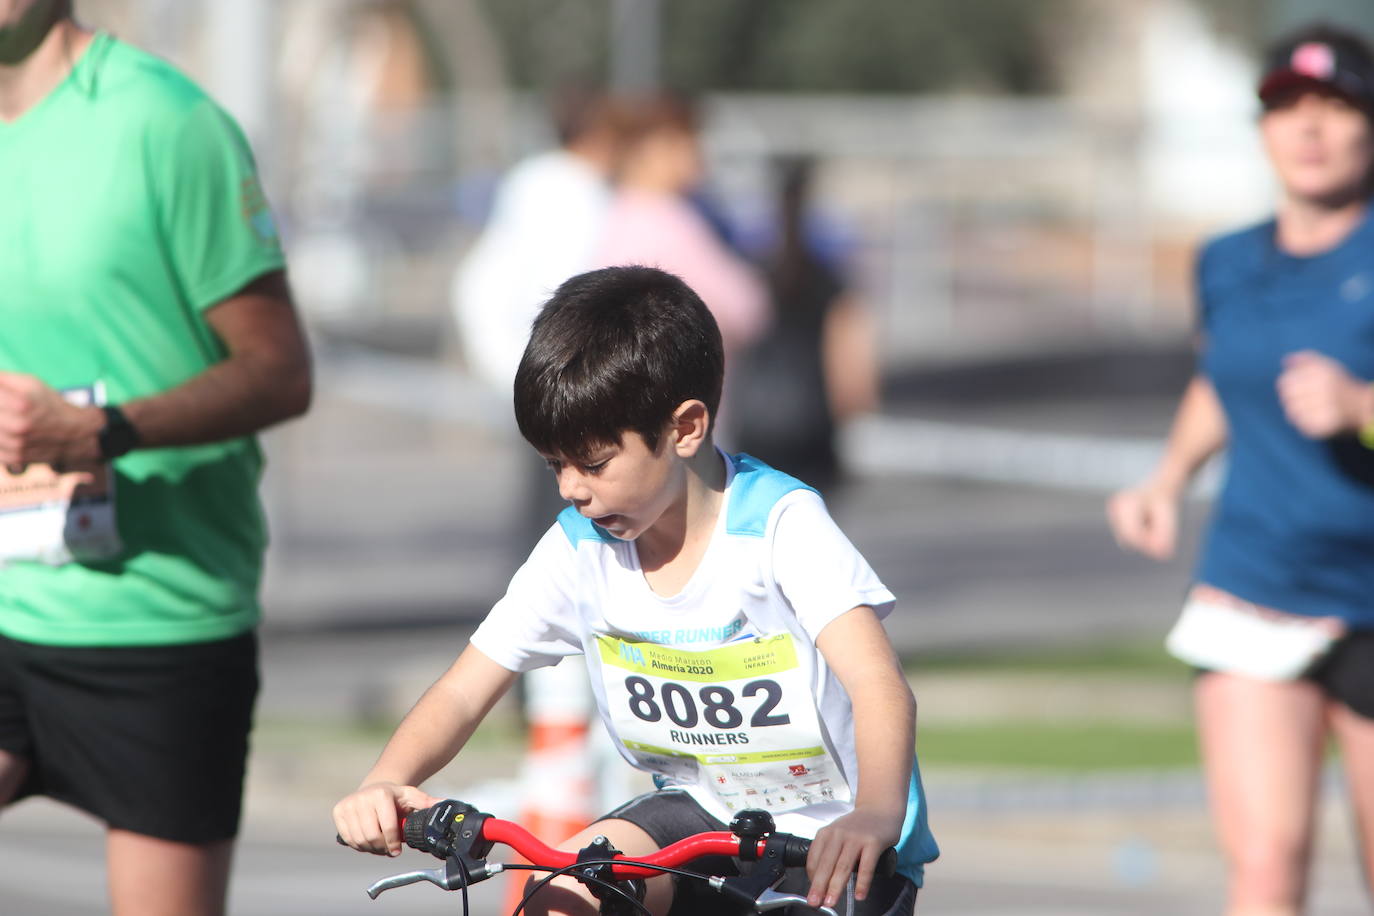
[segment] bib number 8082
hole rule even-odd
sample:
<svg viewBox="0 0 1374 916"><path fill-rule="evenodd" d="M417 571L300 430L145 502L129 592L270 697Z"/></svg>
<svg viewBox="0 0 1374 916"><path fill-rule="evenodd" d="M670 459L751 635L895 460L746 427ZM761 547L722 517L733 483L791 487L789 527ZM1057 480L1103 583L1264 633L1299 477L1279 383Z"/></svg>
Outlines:
<svg viewBox="0 0 1374 916"><path fill-rule="evenodd" d="M737 729L743 723L744 715L735 705L736 699L733 691L721 685L708 685L700 687L695 698L687 686L666 680L656 694L653 683L638 675L625 678L625 685L630 695L628 702L631 713L645 722L657 722L666 714L670 721L682 728L693 728L701 718L716 729ZM749 723L750 727L764 727L789 724L791 718L786 714L772 714L782 698L782 689L776 681L760 678L745 685L742 692L744 697L750 698L762 693L764 700L754 709ZM697 698L703 707L698 711Z"/></svg>

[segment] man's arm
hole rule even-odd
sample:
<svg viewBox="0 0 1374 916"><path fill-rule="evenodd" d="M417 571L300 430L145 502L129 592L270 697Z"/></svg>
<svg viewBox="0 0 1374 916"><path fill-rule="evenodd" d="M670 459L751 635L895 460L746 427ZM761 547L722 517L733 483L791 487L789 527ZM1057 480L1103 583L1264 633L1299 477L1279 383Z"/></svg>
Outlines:
<svg viewBox="0 0 1374 916"><path fill-rule="evenodd" d="M817 637L816 645L852 700L858 773L854 810L818 832L808 857L807 870L812 882L807 904L834 906L852 872L857 871L855 897L860 900L866 898L879 854L898 841L904 821L914 755L915 700L884 628L872 607L858 606L830 622Z"/></svg>
<svg viewBox="0 0 1374 916"><path fill-rule="evenodd" d="M353 848L378 854L397 855L402 847L401 814L427 806L437 801L415 787L453 759L500 697L508 691L518 674L501 666L470 644L443 676L432 685L400 723L379 758L356 791L339 802L334 809L334 821L340 837Z"/></svg>
<svg viewBox="0 0 1374 916"><path fill-rule="evenodd" d="M171 390L118 405L139 435L140 447L150 448L207 443L244 436L305 412L312 395L310 356L283 271L265 273L205 312L205 319L226 347L226 358ZM0 372L0 464L15 465L42 462L74 468L100 463L97 435L106 423L104 413L97 407L78 407L67 402L58 392L31 375Z"/></svg>

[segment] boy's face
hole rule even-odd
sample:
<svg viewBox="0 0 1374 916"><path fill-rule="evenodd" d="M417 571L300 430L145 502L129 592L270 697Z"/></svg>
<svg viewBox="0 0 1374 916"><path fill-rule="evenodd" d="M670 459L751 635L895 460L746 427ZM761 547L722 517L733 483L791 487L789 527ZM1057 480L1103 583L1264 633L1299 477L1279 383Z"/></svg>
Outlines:
<svg viewBox="0 0 1374 916"><path fill-rule="evenodd" d="M674 428L669 427L660 438L657 450L651 450L637 432L625 432L619 445L597 446L582 463L547 455L543 456L556 476L560 494L581 514L618 539L633 540L655 525L684 490L686 469L679 457Z"/></svg>

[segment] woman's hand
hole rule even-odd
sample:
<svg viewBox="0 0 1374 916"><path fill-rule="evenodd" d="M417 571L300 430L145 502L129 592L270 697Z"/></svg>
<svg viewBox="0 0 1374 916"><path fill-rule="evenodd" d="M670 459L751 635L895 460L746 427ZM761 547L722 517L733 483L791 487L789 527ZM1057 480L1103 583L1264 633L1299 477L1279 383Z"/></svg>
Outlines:
<svg viewBox="0 0 1374 916"><path fill-rule="evenodd" d="M1341 363L1323 354L1308 349L1289 354L1283 360L1283 370L1276 383L1279 400L1290 423L1308 438L1323 439L1336 435L1360 430L1374 421L1374 387L1350 374Z"/></svg>
<svg viewBox="0 0 1374 916"><path fill-rule="evenodd" d="M1119 491L1110 497L1107 506L1107 515L1112 532L1119 546L1139 552L1155 560L1164 561L1173 557L1177 543L1181 496L1178 491L1150 482L1139 486Z"/></svg>
<svg viewBox="0 0 1374 916"><path fill-rule="evenodd" d="M394 856L400 853L403 843L402 820L405 814L432 806L442 800L429 795L418 788L387 782L378 782L363 786L336 804L333 810L333 818L339 837L352 848L374 854Z"/></svg>
<svg viewBox="0 0 1374 916"><path fill-rule="evenodd" d="M879 857L900 838L902 818L892 812L856 808L818 831L809 852L806 869L811 882L808 898L808 907L834 906L839 899L851 874L855 874L855 900L863 900L867 896Z"/></svg>

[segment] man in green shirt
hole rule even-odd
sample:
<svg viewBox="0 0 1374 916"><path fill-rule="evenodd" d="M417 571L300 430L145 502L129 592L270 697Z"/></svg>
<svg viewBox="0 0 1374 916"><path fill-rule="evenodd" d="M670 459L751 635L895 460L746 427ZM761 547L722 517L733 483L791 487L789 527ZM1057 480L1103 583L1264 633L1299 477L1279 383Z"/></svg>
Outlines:
<svg viewBox="0 0 1374 916"><path fill-rule="evenodd" d="M0 465L0 801L40 792L74 804L105 821L113 912L139 915L223 913L257 678L255 629L265 529L256 491L263 460L252 434L305 411L312 393L308 353L285 280L283 254L246 142L234 122L180 72L150 55L73 23L70 0L0 0Z"/></svg>

